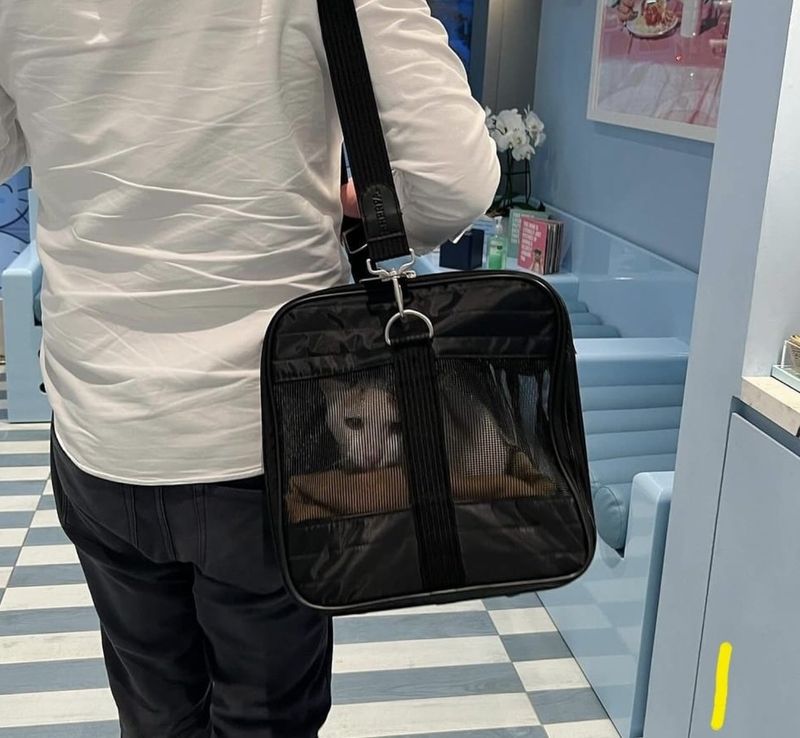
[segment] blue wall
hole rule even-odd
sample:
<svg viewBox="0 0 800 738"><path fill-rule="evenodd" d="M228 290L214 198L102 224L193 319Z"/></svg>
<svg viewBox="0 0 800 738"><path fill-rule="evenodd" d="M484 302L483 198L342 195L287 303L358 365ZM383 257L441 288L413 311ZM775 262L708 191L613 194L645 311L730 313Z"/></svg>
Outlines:
<svg viewBox="0 0 800 738"><path fill-rule="evenodd" d="M713 148L710 144L588 121L587 112L596 7L596 0L543 0L535 109L547 125L548 141L537 155L534 164L534 188L539 198L695 271L699 267Z"/></svg>

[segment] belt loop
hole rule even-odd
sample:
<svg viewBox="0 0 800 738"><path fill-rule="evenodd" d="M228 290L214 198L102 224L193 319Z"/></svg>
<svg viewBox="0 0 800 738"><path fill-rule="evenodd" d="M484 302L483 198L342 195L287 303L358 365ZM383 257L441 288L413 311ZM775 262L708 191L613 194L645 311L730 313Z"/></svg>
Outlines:
<svg viewBox="0 0 800 738"><path fill-rule="evenodd" d="M138 523L136 513L136 489L131 485L125 485L123 489L124 502L128 519L129 539L134 548L139 549Z"/></svg>
<svg viewBox="0 0 800 738"><path fill-rule="evenodd" d="M156 505L162 530L162 535L167 554L170 558L177 561L177 557L172 536L170 529L168 520L163 487L155 487Z"/></svg>
<svg viewBox="0 0 800 738"><path fill-rule="evenodd" d="M204 485L193 485L193 490L194 502L197 521L198 559L198 566L202 568L205 566L207 547L206 512L206 494Z"/></svg>

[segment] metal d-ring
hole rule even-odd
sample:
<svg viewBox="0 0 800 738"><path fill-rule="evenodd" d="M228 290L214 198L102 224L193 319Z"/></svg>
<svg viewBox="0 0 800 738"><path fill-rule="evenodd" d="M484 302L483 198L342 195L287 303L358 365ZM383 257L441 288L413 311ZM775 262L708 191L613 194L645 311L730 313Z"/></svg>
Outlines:
<svg viewBox="0 0 800 738"><path fill-rule="evenodd" d="M400 319L405 320L410 317L414 317L424 322L428 329L429 335L429 339L433 339L435 333L432 321L425 315L415 310L409 309L404 309L402 313L398 312L391 317L387 323L385 330L385 340L388 346L392 347L392 342L390 334L392 326Z"/></svg>

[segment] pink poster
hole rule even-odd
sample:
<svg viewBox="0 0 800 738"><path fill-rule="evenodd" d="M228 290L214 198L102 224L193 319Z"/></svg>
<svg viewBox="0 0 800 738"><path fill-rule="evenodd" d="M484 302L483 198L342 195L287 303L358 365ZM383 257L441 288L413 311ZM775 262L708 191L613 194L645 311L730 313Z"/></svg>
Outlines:
<svg viewBox="0 0 800 738"><path fill-rule="evenodd" d="M597 18L589 109L589 119L707 141L715 140L731 12L732 0L598 0Z"/></svg>

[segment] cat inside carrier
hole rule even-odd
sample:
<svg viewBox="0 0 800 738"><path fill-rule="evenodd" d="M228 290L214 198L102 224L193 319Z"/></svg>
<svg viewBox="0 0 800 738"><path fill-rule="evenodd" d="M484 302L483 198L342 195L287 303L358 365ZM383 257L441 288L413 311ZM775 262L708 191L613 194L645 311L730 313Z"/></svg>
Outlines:
<svg viewBox="0 0 800 738"><path fill-rule="evenodd" d="M318 445L308 445L300 437L288 471L292 480L287 501L289 519L293 522L330 519L350 515L382 514L410 510L410 496L407 482L409 465L415 462L406 454L394 375L391 365L348 375L343 379L332 378L320 379L321 402L309 403L307 427L321 429ZM518 377L501 363L452 361L441 362L437 379L449 476L455 502L463 503L549 495L557 492L550 457L540 448L532 428L527 432L515 421L509 375L516 382ZM533 395L527 399L534 405L547 376L544 368L538 376L529 376L523 386ZM300 396L288 397L288 406L296 409L304 403Z"/></svg>

